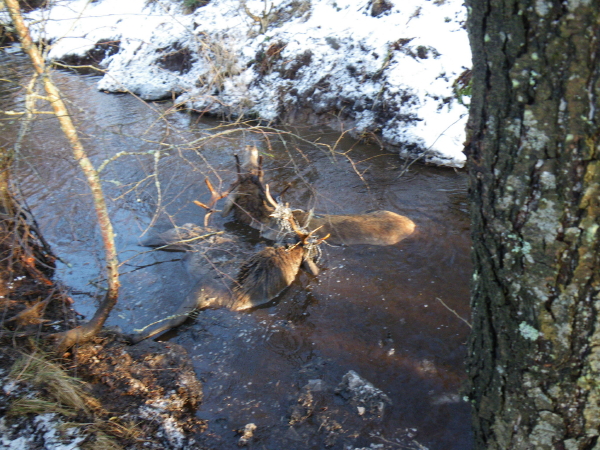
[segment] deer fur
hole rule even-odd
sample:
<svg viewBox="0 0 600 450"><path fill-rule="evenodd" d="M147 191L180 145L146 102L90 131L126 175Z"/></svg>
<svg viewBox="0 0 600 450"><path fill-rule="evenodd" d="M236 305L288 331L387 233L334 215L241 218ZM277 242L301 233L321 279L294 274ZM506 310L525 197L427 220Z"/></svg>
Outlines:
<svg viewBox="0 0 600 450"><path fill-rule="evenodd" d="M319 272L313 260L313 250L322 240L314 240L310 234L301 236L299 242L277 247L266 247L243 262L232 281L225 281L235 265L235 253L239 251L239 242L235 236L206 227L201 227L191 224L185 225L147 239L143 244L167 250L187 251L188 271L200 278L194 289L188 294L174 313L165 319L147 327L137 334L129 337L132 342L136 343L178 326L195 313L203 309L224 307L236 311L247 310L270 302L295 280L301 266L314 275ZM218 252L224 253L228 257L218 256Z"/></svg>
<svg viewBox="0 0 600 450"><path fill-rule="evenodd" d="M317 236L331 235L327 242L336 245L351 245L364 244L385 246L396 244L411 235L417 226L410 218L389 211L381 210L364 214L342 215L316 214L293 208L290 212L296 222L306 229L319 229ZM226 195L227 199L221 215L226 216L232 212L235 219L260 230L262 236L275 241L282 230L279 221L273 216L281 205L272 200L265 185L261 159L256 148L248 146L243 156L243 165L237 160L237 178Z"/></svg>
<svg viewBox="0 0 600 450"><path fill-rule="evenodd" d="M271 215L274 210L267 197L264 182L264 174L262 168L262 157L259 157L257 148L248 146L243 154L243 163L241 163L237 155L235 155L236 160L237 178L228 191L222 212L222 216L226 218L232 211L235 219L260 230L263 228L263 224L268 224L272 220Z"/></svg>

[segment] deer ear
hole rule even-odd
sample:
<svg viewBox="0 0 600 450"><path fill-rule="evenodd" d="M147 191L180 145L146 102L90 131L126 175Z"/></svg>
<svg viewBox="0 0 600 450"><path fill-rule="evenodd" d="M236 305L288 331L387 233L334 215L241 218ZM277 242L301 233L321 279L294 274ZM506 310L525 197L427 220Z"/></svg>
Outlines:
<svg viewBox="0 0 600 450"><path fill-rule="evenodd" d="M233 207L235 202L233 197L232 195L228 195L224 203L223 208L221 211L221 216L224 217L228 216L231 211Z"/></svg>
<svg viewBox="0 0 600 450"><path fill-rule="evenodd" d="M307 272L313 275L314 276L318 276L320 271L313 259L309 257L309 258L304 259L302 263L302 268Z"/></svg>

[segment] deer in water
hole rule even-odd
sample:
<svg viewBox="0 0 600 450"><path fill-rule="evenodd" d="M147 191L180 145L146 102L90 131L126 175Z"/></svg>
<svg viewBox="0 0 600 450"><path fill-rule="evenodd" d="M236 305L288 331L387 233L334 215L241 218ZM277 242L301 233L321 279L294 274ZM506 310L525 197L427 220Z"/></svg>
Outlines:
<svg viewBox="0 0 600 450"><path fill-rule="evenodd" d="M181 325L187 318L204 309L224 307L236 311L247 310L270 302L295 280L301 266L314 275L318 275L318 269L314 260L318 254L318 247L327 237L315 238L312 232L307 234L300 231L295 223L289 223L298 235L295 243L277 247L267 247L252 256L242 264L232 282L226 283L221 276L229 277L236 259L230 256L239 250L239 241L234 236L206 227L199 227L189 223L146 240L145 245L168 250L189 250L191 270L200 278L195 287L186 297L174 314L141 330L138 334L129 337L132 342L136 343ZM226 258L215 256L219 252L228 254ZM210 215L214 200L207 214ZM201 261L196 260L199 255Z"/></svg>
<svg viewBox="0 0 600 450"><path fill-rule="evenodd" d="M319 229L320 236L329 235L328 242L335 245L343 244L348 245L364 244L377 245L393 245L410 236L415 231L415 223L407 217L389 211L381 210L363 214L341 215L316 214L298 209L291 210L273 199L265 182L262 166L262 157L258 157L258 150L254 147L247 146L242 164L236 154L237 179L222 197L227 197L222 213L224 217L232 212L236 219L261 231L261 236L274 241L283 228L287 228L288 219L291 217L305 229Z"/></svg>

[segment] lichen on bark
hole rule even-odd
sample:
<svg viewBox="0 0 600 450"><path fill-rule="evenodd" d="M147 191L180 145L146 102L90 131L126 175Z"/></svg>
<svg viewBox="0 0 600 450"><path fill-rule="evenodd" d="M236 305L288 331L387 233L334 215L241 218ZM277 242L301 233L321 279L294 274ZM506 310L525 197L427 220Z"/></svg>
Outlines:
<svg viewBox="0 0 600 450"><path fill-rule="evenodd" d="M473 91L466 149L469 161L474 267L477 275L472 286L473 327L468 365L477 449L592 449L599 444L600 391L596 381L600 367L600 330L598 326L600 299L600 178L598 112L600 108L600 11L588 1L472 1L467 2L469 10L469 32L473 55Z"/></svg>

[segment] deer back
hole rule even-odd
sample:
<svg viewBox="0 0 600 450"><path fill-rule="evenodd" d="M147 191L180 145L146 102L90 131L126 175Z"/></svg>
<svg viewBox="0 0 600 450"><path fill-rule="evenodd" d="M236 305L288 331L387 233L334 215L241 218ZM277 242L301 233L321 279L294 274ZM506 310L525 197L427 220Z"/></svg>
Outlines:
<svg viewBox="0 0 600 450"><path fill-rule="evenodd" d="M412 234L416 226L414 222L406 217L389 211L381 210L365 214L349 215L312 215L303 211L294 211L294 216L298 223L309 229L319 228L317 236L330 235L328 242L335 245L356 245L360 244L379 245L394 245Z"/></svg>
<svg viewBox="0 0 600 450"><path fill-rule="evenodd" d="M244 310L267 303L273 299L294 281L302 264L305 251L302 244L289 247L267 247L247 260L240 269L234 289L233 304L229 307L234 310Z"/></svg>

